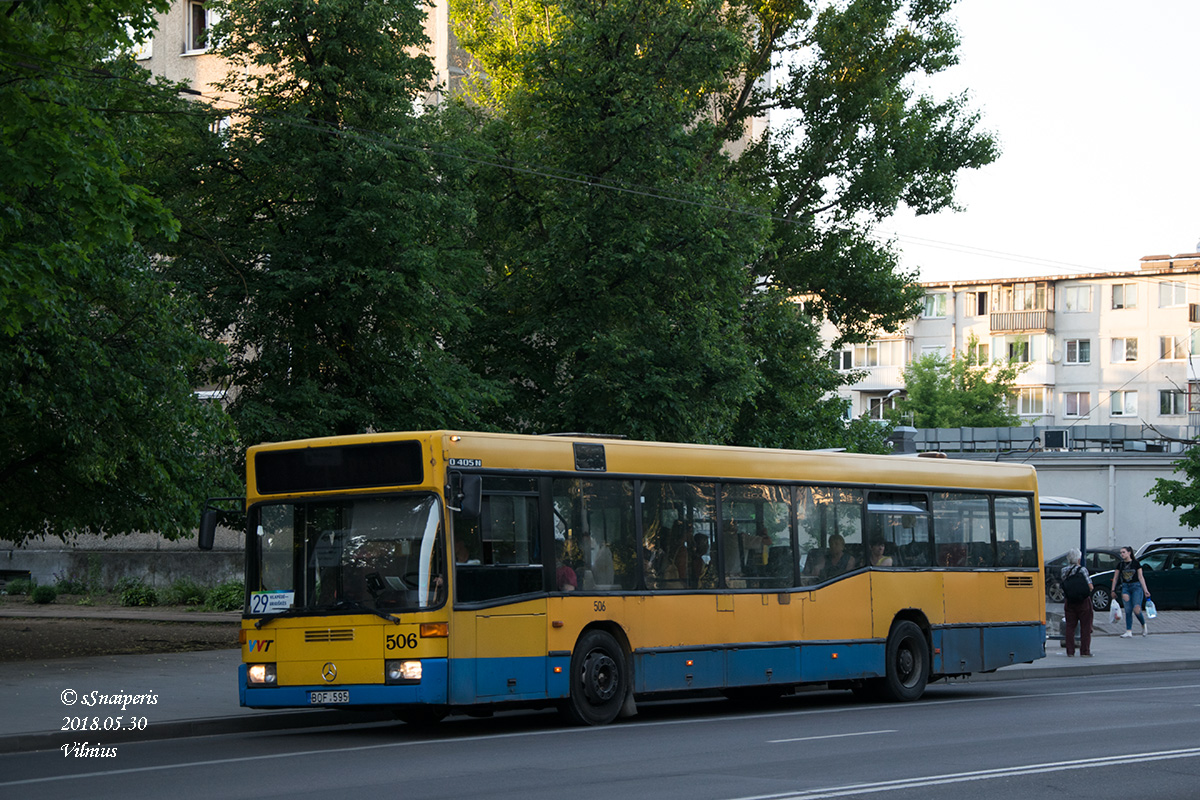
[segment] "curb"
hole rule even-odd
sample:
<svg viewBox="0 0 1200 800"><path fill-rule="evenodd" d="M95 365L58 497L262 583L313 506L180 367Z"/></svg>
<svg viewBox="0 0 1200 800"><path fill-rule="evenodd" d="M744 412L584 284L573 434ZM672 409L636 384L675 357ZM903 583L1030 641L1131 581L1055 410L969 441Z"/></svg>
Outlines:
<svg viewBox="0 0 1200 800"><path fill-rule="evenodd" d="M966 683L1065 677L1085 677L1103 675L1195 670L1200 669L1200 660L1192 659L1153 662L1105 663L1084 663L1043 668L1022 665L1011 667L1004 667L992 673L977 673L961 680Z"/></svg>

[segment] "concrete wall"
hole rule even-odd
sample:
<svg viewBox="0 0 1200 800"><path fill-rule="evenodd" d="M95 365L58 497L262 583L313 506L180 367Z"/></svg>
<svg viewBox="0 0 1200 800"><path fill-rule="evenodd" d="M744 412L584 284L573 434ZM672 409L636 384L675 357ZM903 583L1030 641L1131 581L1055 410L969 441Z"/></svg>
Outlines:
<svg viewBox="0 0 1200 800"><path fill-rule="evenodd" d="M26 573L39 584L52 584L64 576L85 581L98 569L101 586L107 590L124 577L139 578L149 585L163 588L182 578L187 578L205 587L232 580L242 580L244 576L243 535L236 532L223 529L219 530L213 551L199 551L194 536L186 540L170 541L153 534L137 534L107 538L84 535L68 542L54 537L29 542L19 547L0 545L0 579L22 577Z"/></svg>

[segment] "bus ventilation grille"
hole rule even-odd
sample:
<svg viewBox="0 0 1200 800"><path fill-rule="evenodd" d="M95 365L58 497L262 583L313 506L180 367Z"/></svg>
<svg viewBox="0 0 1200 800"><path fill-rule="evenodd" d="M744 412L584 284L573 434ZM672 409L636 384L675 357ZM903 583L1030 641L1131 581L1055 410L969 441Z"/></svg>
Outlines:
<svg viewBox="0 0 1200 800"><path fill-rule="evenodd" d="M1006 587L1010 587L1014 588L1021 587L1033 587L1033 577L1024 575L1018 576L1008 575L1010 576L1006 576Z"/></svg>
<svg viewBox="0 0 1200 800"><path fill-rule="evenodd" d="M324 629L320 630L305 630L305 643L330 642L354 641L354 629Z"/></svg>

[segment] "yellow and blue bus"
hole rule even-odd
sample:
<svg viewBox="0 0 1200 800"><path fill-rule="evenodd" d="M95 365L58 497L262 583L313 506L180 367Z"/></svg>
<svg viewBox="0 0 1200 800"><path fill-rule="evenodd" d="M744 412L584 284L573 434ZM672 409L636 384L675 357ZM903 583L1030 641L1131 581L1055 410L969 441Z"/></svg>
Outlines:
<svg viewBox="0 0 1200 800"><path fill-rule="evenodd" d="M240 704L250 707L390 708L403 720L434 720L455 711L482 713L504 706L557 706L580 724L603 724L636 711L636 699L678 691L777 696L814 683L899 702L918 699L929 681L1033 661L1046 655L1036 472L1026 465L627 441L593 436L536 436L434 431L361 435L260 445L248 450L246 600L242 634ZM211 546L215 515L209 510L201 529L201 547Z"/></svg>

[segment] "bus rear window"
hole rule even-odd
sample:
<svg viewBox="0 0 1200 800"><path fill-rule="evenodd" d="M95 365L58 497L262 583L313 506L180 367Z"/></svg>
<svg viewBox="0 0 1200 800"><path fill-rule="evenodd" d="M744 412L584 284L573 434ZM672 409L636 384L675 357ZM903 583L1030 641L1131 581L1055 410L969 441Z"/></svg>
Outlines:
<svg viewBox="0 0 1200 800"><path fill-rule="evenodd" d="M266 451L255 454L255 473L258 492L264 495L344 489L410 485L421 484L423 477L420 442L406 441Z"/></svg>

